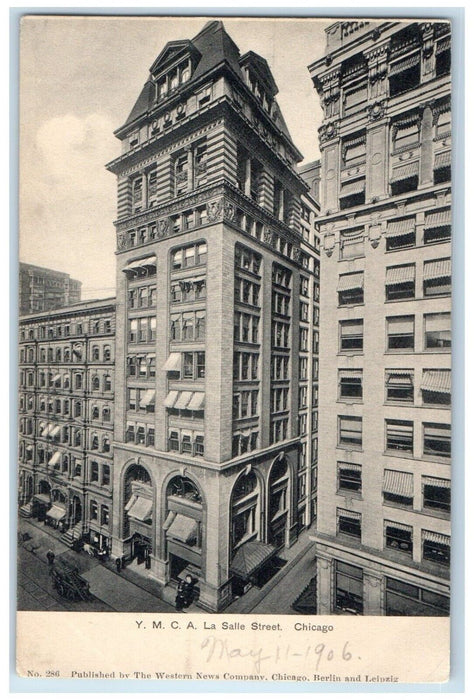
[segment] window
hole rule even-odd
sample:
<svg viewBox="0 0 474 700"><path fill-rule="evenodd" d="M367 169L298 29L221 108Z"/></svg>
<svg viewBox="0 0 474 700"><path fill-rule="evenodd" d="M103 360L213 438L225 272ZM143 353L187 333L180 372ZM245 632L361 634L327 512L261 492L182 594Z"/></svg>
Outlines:
<svg viewBox="0 0 474 700"><path fill-rule="evenodd" d="M99 480L99 466L97 462L93 461L92 463L91 461L90 477L90 481L93 482L98 482Z"/></svg>
<svg viewBox="0 0 474 700"><path fill-rule="evenodd" d="M395 579L385 578L385 584L386 592L385 596L386 600L386 616L445 616L449 615L449 598Z"/></svg>
<svg viewBox="0 0 474 700"><path fill-rule="evenodd" d="M415 298L415 264L410 264L401 266L387 267L386 272L385 288L386 296L386 301L409 299Z"/></svg>
<svg viewBox="0 0 474 700"><path fill-rule="evenodd" d="M428 476L422 476L423 507L427 509L433 510L439 513L450 513L451 509L451 488L450 481L446 479L442 479Z"/></svg>
<svg viewBox="0 0 474 700"><path fill-rule="evenodd" d="M357 135L352 135L342 141L342 163L343 167L350 167L364 163L366 159L366 137L365 132Z"/></svg>
<svg viewBox="0 0 474 700"><path fill-rule="evenodd" d="M450 312L446 313L424 314L425 330L425 349L447 349L451 348L451 331Z"/></svg>
<svg viewBox="0 0 474 700"><path fill-rule="evenodd" d="M393 127L393 148L394 152L408 148L412 148L418 146L420 138L420 132L419 123L415 117L409 117L404 120L394 124Z"/></svg>
<svg viewBox="0 0 474 700"><path fill-rule="evenodd" d="M439 296L451 293L451 262L449 258L444 259L428 261L424 263L424 278L423 287L425 296Z"/></svg>
<svg viewBox="0 0 474 700"><path fill-rule="evenodd" d="M420 81L420 50L407 56L404 51L404 57L390 64L389 75L389 87L390 97L400 94L413 89L419 85Z"/></svg>
<svg viewBox="0 0 474 700"><path fill-rule="evenodd" d="M390 549L396 549L406 554L412 554L413 548L413 527L399 523L390 521L384 521L385 542L385 546Z"/></svg>
<svg viewBox="0 0 474 700"><path fill-rule="evenodd" d="M401 505L411 507L413 506L413 474L389 469L385 469L383 485L382 489L385 503L389 505Z"/></svg>
<svg viewBox="0 0 474 700"><path fill-rule="evenodd" d="M111 474L110 467L109 465L103 463L102 468L102 485L105 486L110 485Z"/></svg>
<svg viewBox="0 0 474 700"><path fill-rule="evenodd" d="M439 533L423 530L421 531L422 546L422 558L425 560L432 561L436 563L449 566L450 562L450 537Z"/></svg>
<svg viewBox="0 0 474 700"><path fill-rule="evenodd" d="M335 603L334 601L335 610L343 613L354 614L363 614L363 569L335 560Z"/></svg>
<svg viewBox="0 0 474 700"><path fill-rule="evenodd" d="M352 272L347 274L343 274L339 276L339 280L337 288L338 296L338 302L339 306L358 304L362 304L364 301L364 293L363 289L364 281L364 272Z"/></svg>
<svg viewBox="0 0 474 700"><path fill-rule="evenodd" d="M424 405L443 406L449 406L451 403L451 370L439 370L431 369L423 371L421 387L422 399Z"/></svg>
<svg viewBox="0 0 474 700"><path fill-rule="evenodd" d="M424 244L427 244L450 240L451 236L451 212L449 208L427 212L425 219L424 237L423 240Z"/></svg>
<svg viewBox="0 0 474 700"><path fill-rule="evenodd" d="M97 520L98 518L98 506L96 501L91 501L90 504L90 519L93 520Z"/></svg>
<svg viewBox="0 0 474 700"><path fill-rule="evenodd" d="M414 399L413 370L386 370L385 377L386 399L387 402L396 402L413 403Z"/></svg>
<svg viewBox="0 0 474 700"><path fill-rule="evenodd" d="M345 321L339 321L340 339L340 345L339 349L341 352L350 351L361 351L363 348L363 319L355 319L357 320Z"/></svg>
<svg viewBox="0 0 474 700"><path fill-rule="evenodd" d="M101 508L101 525L108 525L109 523L109 510L108 506L102 505Z"/></svg>
<svg viewBox="0 0 474 700"><path fill-rule="evenodd" d="M427 423L423 423L423 454L427 456L432 456L449 458L451 455L451 427L449 424Z"/></svg>
<svg viewBox="0 0 474 700"><path fill-rule="evenodd" d="M349 449L354 448L362 448L362 418L350 416L338 416L338 445Z"/></svg>
<svg viewBox="0 0 474 700"><path fill-rule="evenodd" d="M340 233L340 260L346 260L364 256L364 228L357 228Z"/></svg>
<svg viewBox="0 0 474 700"><path fill-rule="evenodd" d="M356 369L354 370L339 370L339 399L362 399L362 369Z"/></svg>
<svg viewBox="0 0 474 700"><path fill-rule="evenodd" d="M391 420L385 420L386 446L386 450L389 451L403 452L409 454L413 453L413 421Z"/></svg>
<svg viewBox="0 0 474 700"><path fill-rule="evenodd" d="M438 77L449 74L451 69L451 51L450 46L448 43L449 39L438 42L436 49L436 61L435 65L436 75Z"/></svg>
<svg viewBox="0 0 474 700"><path fill-rule="evenodd" d="M385 236L386 242L386 250L389 251L407 248L414 247L416 243L415 226L415 217L409 217L388 222L387 229Z"/></svg>
<svg viewBox="0 0 474 700"><path fill-rule="evenodd" d="M338 476L338 490L349 491L357 493L361 493L362 489L362 469L361 465L357 464L342 462L337 462Z"/></svg>
<svg viewBox="0 0 474 700"><path fill-rule="evenodd" d="M360 541L361 537L361 514L353 511L337 508L337 531L339 535L344 535L355 538Z"/></svg>
<svg viewBox="0 0 474 700"><path fill-rule="evenodd" d="M415 325L414 316L395 316L386 318L387 330L387 350L401 350L414 349L414 327Z"/></svg>

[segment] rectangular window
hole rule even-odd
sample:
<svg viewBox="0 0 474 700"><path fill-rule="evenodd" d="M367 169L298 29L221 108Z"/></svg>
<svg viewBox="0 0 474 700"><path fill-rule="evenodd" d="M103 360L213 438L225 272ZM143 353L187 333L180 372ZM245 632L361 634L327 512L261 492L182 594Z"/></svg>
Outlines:
<svg viewBox="0 0 474 700"><path fill-rule="evenodd" d="M451 370L431 369L429 370L423 370L421 388L422 400L424 405L441 406L449 406L451 403Z"/></svg>
<svg viewBox="0 0 474 700"><path fill-rule="evenodd" d="M389 549L396 549L405 554L411 555L413 550L413 527L390 521L384 521L385 541L385 546Z"/></svg>
<svg viewBox="0 0 474 700"><path fill-rule="evenodd" d="M437 243L437 242L448 241L451 239L451 212L449 208L426 212L425 221L424 236L423 240L424 244Z"/></svg>
<svg viewBox="0 0 474 700"><path fill-rule="evenodd" d="M337 508L337 532L340 534L352 537L360 541L361 537L361 514L356 512L351 511L340 508Z"/></svg>
<svg viewBox="0 0 474 700"><path fill-rule="evenodd" d="M364 256L364 228L343 232L340 233L340 260L346 260Z"/></svg>
<svg viewBox="0 0 474 700"><path fill-rule="evenodd" d="M415 264L406 265L391 267L387 267L386 272L385 288L386 296L386 301L409 299L415 298Z"/></svg>
<svg viewBox="0 0 474 700"><path fill-rule="evenodd" d="M391 616L445 616L449 615L449 598L395 579L386 578L386 615Z"/></svg>
<svg viewBox="0 0 474 700"><path fill-rule="evenodd" d="M335 600L334 602L335 610L343 613L354 614L363 614L363 569L335 560Z"/></svg>
<svg viewBox="0 0 474 700"><path fill-rule="evenodd" d="M428 261L424 263L424 273L423 282L424 296L437 296L451 294L451 262L449 258L434 260Z"/></svg>
<svg viewBox="0 0 474 700"><path fill-rule="evenodd" d="M342 447L353 448L358 448L362 447L362 418L350 416L338 416L338 445Z"/></svg>
<svg viewBox="0 0 474 700"><path fill-rule="evenodd" d="M423 559L447 566L450 564L450 538L449 536L438 533L422 530L422 557Z"/></svg>
<svg viewBox="0 0 474 700"><path fill-rule="evenodd" d="M413 421L389 420L385 420L386 444L386 451L392 451L401 452L409 454L413 453Z"/></svg>
<svg viewBox="0 0 474 700"><path fill-rule="evenodd" d="M363 319L358 319L350 321L339 321L340 337L340 345L339 349L341 352L348 351L361 351L363 348Z"/></svg>
<svg viewBox="0 0 474 700"><path fill-rule="evenodd" d="M350 273L340 275L337 289L338 295L338 304L341 306L356 304L362 304L364 301L364 293L363 289L364 283L364 272L352 272Z"/></svg>
<svg viewBox="0 0 474 700"><path fill-rule="evenodd" d="M342 462L337 462L338 474L338 490L349 491L359 493L362 491L362 469L361 465L357 464Z"/></svg>
<svg viewBox="0 0 474 700"><path fill-rule="evenodd" d="M451 317L450 312L446 313L424 314L425 330L425 349L429 350L434 349L438 350L451 348Z"/></svg>
<svg viewBox="0 0 474 700"><path fill-rule="evenodd" d="M449 458L451 455L451 427L449 424L427 423L423 423L423 454L427 456L432 456Z"/></svg>
<svg viewBox="0 0 474 700"><path fill-rule="evenodd" d="M413 474L389 469L385 469L383 485L382 489L385 503L389 504L400 505L411 507L413 506Z"/></svg>
<svg viewBox="0 0 474 700"><path fill-rule="evenodd" d="M339 399L362 399L362 369L355 369L353 370L339 370Z"/></svg>
<svg viewBox="0 0 474 700"><path fill-rule="evenodd" d="M387 317L386 321L387 327L387 350L401 350L405 351L409 349L414 350L414 329L415 325L414 316L396 316L392 317Z"/></svg>
<svg viewBox="0 0 474 700"><path fill-rule="evenodd" d="M450 513L451 507L451 486L449 480L426 476L422 476L423 507L427 509L431 509L441 513Z"/></svg>
<svg viewBox="0 0 474 700"><path fill-rule="evenodd" d="M414 399L413 370L386 370L385 377L386 399L387 402L394 402L413 403Z"/></svg>

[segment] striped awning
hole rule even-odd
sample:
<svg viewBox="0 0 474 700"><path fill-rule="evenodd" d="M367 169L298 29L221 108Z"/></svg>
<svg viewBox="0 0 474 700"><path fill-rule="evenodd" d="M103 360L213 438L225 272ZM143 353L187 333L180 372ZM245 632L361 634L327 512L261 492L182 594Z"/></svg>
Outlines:
<svg viewBox="0 0 474 700"><path fill-rule="evenodd" d="M338 462L338 467L342 469L345 469L360 472L362 471L362 466L359 464L343 462Z"/></svg>
<svg viewBox="0 0 474 700"><path fill-rule="evenodd" d="M205 392L194 392L191 399L188 404L187 409L196 411L201 410L204 404L205 398Z"/></svg>
<svg viewBox="0 0 474 700"><path fill-rule="evenodd" d="M187 544L191 542L195 539L197 531L197 522L193 519L180 513L177 513L173 521L167 530L167 536L175 539Z"/></svg>
<svg viewBox="0 0 474 700"><path fill-rule="evenodd" d="M47 437L49 434L54 428L54 424L50 423L42 430L41 437Z"/></svg>
<svg viewBox="0 0 474 700"><path fill-rule="evenodd" d="M409 498L413 496L413 474L399 471L385 469L384 474L383 491L387 493Z"/></svg>
<svg viewBox="0 0 474 700"><path fill-rule="evenodd" d="M365 188L365 179L362 178L345 183L341 185L340 196L343 197L350 196L354 194L358 194L364 192Z"/></svg>
<svg viewBox="0 0 474 700"><path fill-rule="evenodd" d="M140 408L146 408L151 405L155 403L155 395L156 393L154 389L149 389L145 391L143 396L140 401Z"/></svg>
<svg viewBox="0 0 474 700"><path fill-rule="evenodd" d="M364 272L357 272L355 273L345 274L339 276L339 280L337 290L339 292L356 289L363 289L364 277Z"/></svg>
<svg viewBox="0 0 474 700"><path fill-rule="evenodd" d="M59 451L56 451L48 463L48 466L54 466L60 462L61 454Z"/></svg>
<svg viewBox="0 0 474 700"><path fill-rule="evenodd" d="M386 285L394 285L403 284L407 282L414 282L415 278L415 265L405 265L405 266L386 268Z"/></svg>
<svg viewBox="0 0 474 700"><path fill-rule="evenodd" d="M361 519L361 513L356 512L348 510L341 508L337 508L337 517L341 516L349 518L360 521Z"/></svg>
<svg viewBox="0 0 474 700"><path fill-rule="evenodd" d="M437 211L431 212L426 215L425 222L425 228L430 229L434 228L447 226L451 224L451 209L443 209Z"/></svg>
<svg viewBox="0 0 474 700"><path fill-rule="evenodd" d="M61 375L59 373L55 375L54 375L52 380L53 382L54 383L61 379Z"/></svg>
<svg viewBox="0 0 474 700"><path fill-rule="evenodd" d="M397 522L386 520L385 519L384 524L385 528L392 528L400 530L408 533L412 533L412 526L407 525Z"/></svg>
<svg viewBox="0 0 474 700"><path fill-rule="evenodd" d="M49 433L49 437L53 438L57 436L60 432L61 428L61 426L55 426Z"/></svg>
<svg viewBox="0 0 474 700"><path fill-rule="evenodd" d="M392 176L390 181L393 182L401 181L419 174L419 165L418 161L414 161L403 165L393 169Z"/></svg>
<svg viewBox="0 0 474 700"><path fill-rule="evenodd" d="M46 516L58 522L66 517L66 512L65 508L59 505L55 504L47 511Z"/></svg>
<svg viewBox="0 0 474 700"><path fill-rule="evenodd" d="M442 479L437 477L423 476L422 481L423 485L436 487L443 488L450 488L450 480L446 479Z"/></svg>
<svg viewBox="0 0 474 700"><path fill-rule="evenodd" d="M442 393L451 394L451 370L442 370L436 369L434 370L424 370L422 379L421 388L422 390Z"/></svg>
<svg viewBox="0 0 474 700"><path fill-rule="evenodd" d="M424 281L428 280L444 278L451 276L451 261L448 257L447 259L438 260L426 262L424 266Z"/></svg>
<svg viewBox="0 0 474 700"><path fill-rule="evenodd" d="M391 64L389 71L390 76L396 75L402 72L411 68L420 63L420 53L418 52L414 54L401 60L395 63Z"/></svg>
<svg viewBox="0 0 474 700"><path fill-rule="evenodd" d="M445 37L437 42L436 49L435 53L438 54L450 49L451 45L451 42L450 37Z"/></svg>
<svg viewBox="0 0 474 700"><path fill-rule="evenodd" d="M361 379L362 377L362 370L357 369L359 370L340 370L340 374L339 376L340 380L348 380Z"/></svg>
<svg viewBox="0 0 474 700"><path fill-rule="evenodd" d="M233 573L246 580L264 564L276 554L276 549L273 545L255 541L250 541L241 545L234 556L230 565L230 569Z"/></svg>
<svg viewBox="0 0 474 700"><path fill-rule="evenodd" d="M164 406L168 408L173 408L177 400L179 393L179 392L175 390L171 390L168 394L164 402Z"/></svg>
<svg viewBox="0 0 474 700"><path fill-rule="evenodd" d="M428 541L439 544L450 546L450 536L442 534L424 530L422 530L421 536L423 542Z"/></svg>
<svg viewBox="0 0 474 700"><path fill-rule="evenodd" d="M143 267L150 266L156 266L156 256L152 256L133 261L123 268L123 271L132 271Z"/></svg>
<svg viewBox="0 0 474 700"><path fill-rule="evenodd" d="M164 365L162 369L166 371L180 371L181 367L181 353L177 352L172 352L169 356Z"/></svg>
<svg viewBox="0 0 474 700"><path fill-rule="evenodd" d="M193 392L189 391L182 391L184 392L180 392L179 396L174 405L174 408L179 409L186 409L192 396Z"/></svg>
<svg viewBox="0 0 474 700"><path fill-rule="evenodd" d="M451 151L443 151L445 152L435 154L434 170L445 167L449 167L451 164Z"/></svg>
<svg viewBox="0 0 474 700"><path fill-rule="evenodd" d="M413 217L393 221L389 221L387 226L386 237L389 238L408 234L414 232L415 228L415 218Z"/></svg>
<svg viewBox="0 0 474 700"><path fill-rule="evenodd" d="M406 386L407 385L413 385L413 376L411 372L395 371L397 372L390 372L387 379L387 385L393 386L395 385L399 386L400 385Z"/></svg>
<svg viewBox="0 0 474 700"><path fill-rule="evenodd" d="M147 521L150 517L152 510L153 505L152 500L143 496L137 496L131 506L128 510L128 516L143 522Z"/></svg>

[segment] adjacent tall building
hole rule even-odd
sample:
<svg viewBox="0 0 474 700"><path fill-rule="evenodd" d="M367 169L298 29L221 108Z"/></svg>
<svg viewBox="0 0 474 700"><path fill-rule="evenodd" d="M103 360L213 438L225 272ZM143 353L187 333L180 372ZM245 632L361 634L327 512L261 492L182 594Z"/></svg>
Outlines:
<svg viewBox="0 0 474 700"><path fill-rule="evenodd" d="M112 514L115 315L115 298L85 302L47 313L24 316L20 319L19 376L19 493L20 516L37 518L60 530L64 541L70 545L79 540L89 541L100 552L111 547L111 518Z"/></svg>
<svg viewBox="0 0 474 700"><path fill-rule="evenodd" d="M19 273L19 314L22 315L48 311L74 304L81 300L81 289L82 283L71 278L69 274L25 263L20 262Z"/></svg>
<svg viewBox="0 0 474 700"><path fill-rule="evenodd" d="M301 235L301 197L308 189L295 168L302 157L291 139L275 98L278 90L266 61L251 51L242 56L220 21L210 21L194 39L168 42L151 67L148 78L125 124L116 131L123 153L107 166L118 178L116 375L112 555L133 557L149 566L149 573L164 585L190 572L199 580L201 606L220 611L254 579L277 552L293 543L315 512L316 456L311 456L314 356L317 343L314 303L319 274L316 248Z"/></svg>
<svg viewBox="0 0 474 700"><path fill-rule="evenodd" d="M451 181L450 25L442 22L381 22L355 21L334 23L327 30L327 54L308 67L325 113L319 132L321 152L321 215L319 222L323 250L321 263L320 438L317 532L317 612L380 615L448 615L449 608L451 418L450 414L451 280Z"/></svg>

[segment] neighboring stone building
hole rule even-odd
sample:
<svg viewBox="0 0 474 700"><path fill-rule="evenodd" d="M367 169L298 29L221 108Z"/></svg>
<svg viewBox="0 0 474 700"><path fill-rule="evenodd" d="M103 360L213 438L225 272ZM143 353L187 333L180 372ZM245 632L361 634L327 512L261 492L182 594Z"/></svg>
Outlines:
<svg viewBox="0 0 474 700"><path fill-rule="evenodd" d="M80 302L82 282L70 278L69 274L20 262L19 271L19 315L48 311Z"/></svg>
<svg viewBox="0 0 474 700"><path fill-rule="evenodd" d="M451 220L451 132L450 25L444 22L340 21L327 28L327 53L308 68L324 109L324 122L319 130L321 155L321 297L320 449L318 471L318 517L314 539L317 549L317 602L319 614L338 612L375 615L447 615L449 608L450 514L450 472Z"/></svg>
<svg viewBox="0 0 474 700"><path fill-rule="evenodd" d="M165 585L190 571L199 580L200 606L220 611L266 569L267 575L276 552L290 546L312 518L311 458L301 448L300 432L313 435L308 424L312 389L313 297L319 265L314 247L301 236L301 198L307 188L295 169L302 157L292 141L276 101L277 88L266 61L251 51L242 56L220 21L210 21L194 39L169 42L156 59L138 99L124 125L115 132L122 143L122 155L107 166L118 182L116 375L112 553L150 566L149 574Z"/></svg>
<svg viewBox="0 0 474 700"><path fill-rule="evenodd" d="M64 541L70 545L83 538L101 551L110 550L113 473L114 355L115 347L115 299L83 302L60 310L26 316L20 319L19 396L19 496L20 514L25 517L35 517L62 531Z"/></svg>

